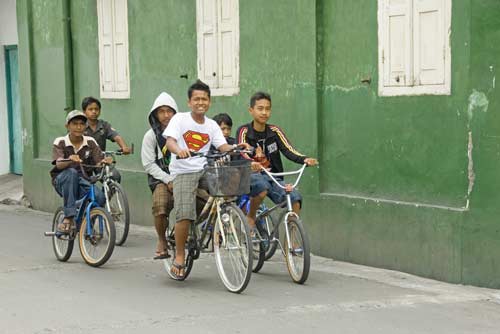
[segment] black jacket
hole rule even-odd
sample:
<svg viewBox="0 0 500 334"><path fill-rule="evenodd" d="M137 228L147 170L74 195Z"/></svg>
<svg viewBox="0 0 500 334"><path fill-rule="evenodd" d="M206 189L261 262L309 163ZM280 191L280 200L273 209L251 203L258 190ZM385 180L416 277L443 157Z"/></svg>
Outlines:
<svg viewBox="0 0 500 334"><path fill-rule="evenodd" d="M288 159L296 163L303 164L307 157L295 150L283 132L278 126L266 124L264 144L264 152L267 158L270 162L271 172L283 172L283 167L280 152L284 154ZM238 128L237 133L238 143L247 143L256 149L258 145L257 140L253 126L253 122L251 122ZM247 159L252 160L252 157L244 156Z"/></svg>

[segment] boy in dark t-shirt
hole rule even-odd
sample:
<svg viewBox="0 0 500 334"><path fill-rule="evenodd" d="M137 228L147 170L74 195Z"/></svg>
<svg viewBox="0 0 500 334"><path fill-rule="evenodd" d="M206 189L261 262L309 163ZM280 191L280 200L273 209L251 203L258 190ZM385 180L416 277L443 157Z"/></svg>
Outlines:
<svg viewBox="0 0 500 334"><path fill-rule="evenodd" d="M281 158L281 152L288 159L296 163L312 166L316 165L318 162L315 158L311 158L304 155L295 150L285 135L282 129L275 125L271 125L267 123L271 115L271 96L263 92L257 92L251 97L249 111L253 119L253 121L238 128L237 133L237 139L238 143L248 143L255 149L255 153L251 156L243 154L244 158L252 160L251 168L255 172L251 176L250 195L251 199L249 211L247 217L249 224L252 229L255 225L255 216L258 208L267 195L274 203L278 204L285 200L286 196L286 191L276 185L265 172L261 172L262 168L270 169L271 172L278 173L283 172L283 166ZM302 198L298 191L294 190L290 193L293 211L298 214L301 208Z"/></svg>

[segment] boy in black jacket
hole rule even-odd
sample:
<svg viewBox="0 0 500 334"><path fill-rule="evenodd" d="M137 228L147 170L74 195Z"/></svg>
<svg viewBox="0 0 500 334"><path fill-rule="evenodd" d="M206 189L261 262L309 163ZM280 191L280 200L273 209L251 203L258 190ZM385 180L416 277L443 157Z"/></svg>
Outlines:
<svg viewBox="0 0 500 334"><path fill-rule="evenodd" d="M251 228L255 227L255 216L258 208L267 195L274 203L281 203L285 198L286 192L279 187L263 172L258 172L263 168L270 169L271 172L283 172L283 168L280 151L290 160L300 164L306 164L311 167L318 163L316 159L305 156L295 150L288 140L284 133L278 126L267 124L271 114L271 96L263 92L257 92L251 97L249 111L254 120L250 123L239 127L237 131L238 143L247 143L255 148L255 153L252 157L244 155L246 159L252 160L252 170L256 172L252 174L251 179L250 196L251 198L250 207L247 218ZM292 206L295 213L299 214L301 206L302 198L298 192L295 190L291 192Z"/></svg>

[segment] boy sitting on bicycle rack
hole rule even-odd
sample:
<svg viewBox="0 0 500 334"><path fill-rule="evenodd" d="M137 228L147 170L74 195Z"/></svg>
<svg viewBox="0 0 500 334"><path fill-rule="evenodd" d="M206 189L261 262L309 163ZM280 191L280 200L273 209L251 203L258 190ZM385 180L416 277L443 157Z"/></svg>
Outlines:
<svg viewBox="0 0 500 334"><path fill-rule="evenodd" d="M82 101L82 109L87 117L87 125L84 132L84 135L94 138L102 151L106 151L106 139L117 143L124 155L132 153L132 149L127 144L117 131L113 128L109 122L99 119L101 112L101 102L95 98L90 96L84 98ZM121 176L117 169L113 166L110 166L112 175L112 179L116 180L119 183L121 183Z"/></svg>
<svg viewBox="0 0 500 334"><path fill-rule="evenodd" d="M249 211L247 214L247 219L251 229L255 228L255 223L256 211L267 195L276 205L282 202L286 199L286 195L285 191L275 184L268 175L260 171L264 168L268 169L272 172L277 173L283 172L283 165L281 159L281 152L290 160L297 163L312 166L317 165L317 160L314 158L307 157L295 150L283 132L278 126L267 124L271 114L271 96L264 92L257 92L250 98L250 103L249 112L254 121L239 127L237 131L237 139L239 143L249 143L255 150L253 157L243 153L243 157L252 161L251 167L254 172L251 176L250 193L251 198ZM291 193L292 207L294 212L298 214L300 213L302 198L298 191L294 190Z"/></svg>
<svg viewBox="0 0 500 334"><path fill-rule="evenodd" d="M172 160L170 164L170 172L175 176L173 190L176 221L175 232L176 254L171 273L180 279L184 278L185 249L190 223L197 218L195 208L197 188L207 189L206 181L204 177L204 168L207 162L205 157L196 156L191 158L190 151L202 153L208 152L212 144L221 152L226 152L234 149L237 145L228 145L218 124L205 116L210 106L210 88L204 83L198 80L188 88L188 105L192 111L183 113L178 113L172 118L163 135L167 140L167 146L172 155Z"/></svg>
<svg viewBox="0 0 500 334"><path fill-rule="evenodd" d="M64 220L57 230L62 233L68 233L74 224L73 218L76 214L77 207L75 202L82 197L90 189L90 183L82 177L81 173L80 164L91 165L96 165L100 163L111 163L110 158L103 158L103 154L96 141L91 137L83 135L86 125L87 118L85 114L77 110L73 110L66 116L66 127L69 133L65 136L56 138L53 143L53 159L52 164L56 166L49 172L52 178L52 183L57 193L63 198L64 204ZM96 187L95 197L102 207L106 201L102 190ZM89 175L92 173L92 169L85 168L85 172Z"/></svg>

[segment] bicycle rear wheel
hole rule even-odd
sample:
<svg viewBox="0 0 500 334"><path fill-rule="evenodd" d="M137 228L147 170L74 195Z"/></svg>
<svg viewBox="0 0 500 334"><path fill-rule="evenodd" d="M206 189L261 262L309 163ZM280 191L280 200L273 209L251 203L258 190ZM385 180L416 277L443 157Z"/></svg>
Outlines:
<svg viewBox="0 0 500 334"><path fill-rule="evenodd" d="M109 200L110 209L110 213L113 219L115 227L116 233L116 240L115 245L120 246L124 244L127 238L129 230L130 218L128 199L125 192L123 188L119 183L115 182L110 182L110 188L111 194Z"/></svg>
<svg viewBox="0 0 500 334"><path fill-rule="evenodd" d="M269 237L266 230L257 226L254 230L255 235L251 236L252 240L253 260L253 265L252 272L258 273L262 267L265 261L265 245L268 244Z"/></svg>
<svg viewBox="0 0 500 334"><path fill-rule="evenodd" d="M112 254L115 244L116 233L113 221L107 211L97 206L90 211L90 220L84 215L79 234L79 243L81 255L86 263L91 266L97 267L105 264ZM90 233L87 230L89 227Z"/></svg>
<svg viewBox="0 0 500 334"><path fill-rule="evenodd" d="M261 228L265 231L261 232L264 240L264 247L265 253L264 260L266 261L270 259L275 254L278 244L279 236L279 232L277 228L272 236L272 232L275 226L275 224L271 216L269 215L262 219Z"/></svg>
<svg viewBox="0 0 500 334"><path fill-rule="evenodd" d="M186 279L189 275L192 269L194 260L193 251L190 251L192 245L192 234L188 237L188 241L186 242L185 253L186 254L184 266L184 276L181 278L176 277L171 271L176 255L175 230L175 226L171 226L170 223L166 233L167 235L167 247L170 257L164 260L164 266L165 270L170 277L175 280L182 281Z"/></svg>
<svg viewBox="0 0 500 334"><path fill-rule="evenodd" d="M61 235L57 233L57 229L58 225L62 223L64 218L64 211L62 207L59 207L56 211L53 218L52 231L56 233L52 237L52 243L54 252L57 259L62 262L66 262L71 256L73 250L74 244L74 233Z"/></svg>
<svg viewBox="0 0 500 334"><path fill-rule="evenodd" d="M302 223L300 219L292 215L293 216L289 216L287 225L283 220L283 225L287 227L285 233L284 252L288 270L293 281L299 284L303 284L308 278L310 267L310 251L308 238ZM281 220L285 219L286 215L284 214ZM290 239L290 245L288 242ZM289 240L287 237L288 234Z"/></svg>
<svg viewBox="0 0 500 334"><path fill-rule="evenodd" d="M229 291L236 293L242 292L248 284L251 276L253 256L252 253L253 248L249 228L243 213L233 202L221 208L221 212L220 219L217 218L214 228L213 242L216 262L219 275L223 283Z"/></svg>

